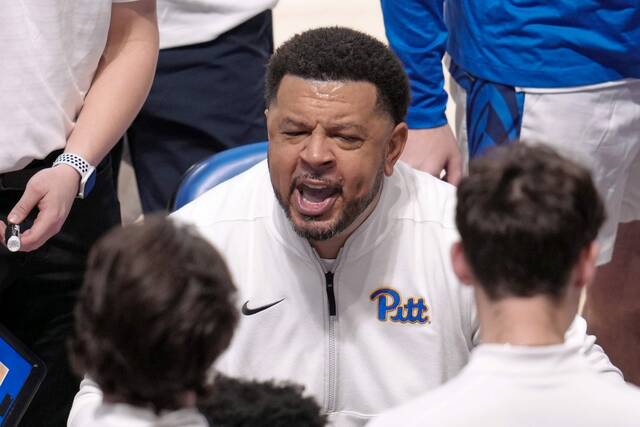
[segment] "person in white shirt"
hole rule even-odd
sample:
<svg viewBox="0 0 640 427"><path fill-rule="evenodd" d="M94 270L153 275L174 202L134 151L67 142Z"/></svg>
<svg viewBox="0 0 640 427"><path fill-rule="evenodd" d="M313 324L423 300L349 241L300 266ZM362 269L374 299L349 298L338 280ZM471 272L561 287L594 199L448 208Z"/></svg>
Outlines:
<svg viewBox="0 0 640 427"><path fill-rule="evenodd" d="M165 217L151 217L143 223L115 229L99 240L90 254L85 281L75 313L75 333L71 348L72 360L77 373L86 374L68 420L68 427L207 427L206 419L196 409L197 400L209 394L207 373L212 363L229 344L239 316L234 306L235 289L224 261L211 245L189 227L177 225Z"/></svg>
<svg viewBox="0 0 640 427"><path fill-rule="evenodd" d="M480 321L481 344L472 351L469 363L460 374L443 386L384 414L368 425L373 427L394 426L515 426L572 425L590 427L605 426L637 426L640 419L640 389L631 385L607 381L592 370L580 346L565 340L565 333L578 309L581 292L593 279L598 251L595 240L604 219L604 207L588 170L547 148L515 144L489 152L487 156L472 160L470 176L462 179L458 191L456 222L462 239L451 250L453 268L463 282L473 287Z"/></svg>
<svg viewBox="0 0 640 427"><path fill-rule="evenodd" d="M405 117L409 96L408 81L399 61L385 45L368 35L342 27L312 29L290 39L277 50L268 66L266 92L269 141L268 160L218 186L174 214L180 220L192 224L219 249L227 261L239 291L242 318L230 347L216 365L224 374L259 380L288 380L303 384L306 391L317 398L333 426L360 426L384 410L438 386L462 370L474 345L477 329L472 292L461 286L450 265L449 248L458 236L454 225L455 187L397 161L407 136ZM577 318L569 338L585 347L591 361L597 368L620 381L620 373L586 334L584 320Z"/></svg>
<svg viewBox="0 0 640 427"><path fill-rule="evenodd" d="M120 222L119 208L111 174L109 152L139 110L150 87L157 56L158 46L155 0L52 0L22 2L12 1L0 2L0 128L0 236L4 237L7 221L21 226L21 243L17 253L0 246L0 321L39 356L48 367L48 374L26 414L22 424L30 426L63 426L79 381L73 377L67 363L66 344L71 327L71 312L80 283L89 246L106 230Z"/></svg>
<svg viewBox="0 0 640 427"><path fill-rule="evenodd" d="M158 0L158 17L160 36L160 52L155 79L148 98L127 133L132 165L134 169L143 212L166 211L182 177L190 166L220 151L237 146L266 140L267 136L264 114L264 73L266 64L273 51L272 9L278 0Z"/></svg>

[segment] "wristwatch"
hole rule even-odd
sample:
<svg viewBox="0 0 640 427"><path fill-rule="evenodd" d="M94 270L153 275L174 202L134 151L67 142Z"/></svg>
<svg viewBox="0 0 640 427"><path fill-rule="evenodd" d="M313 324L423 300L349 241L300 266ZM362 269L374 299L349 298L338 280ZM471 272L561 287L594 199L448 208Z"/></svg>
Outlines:
<svg viewBox="0 0 640 427"><path fill-rule="evenodd" d="M59 165L64 164L72 167L80 174L81 178L78 193L76 197L82 199L86 198L90 193L95 185L96 177L96 169L80 156L72 153L62 153L55 160L52 167L55 167Z"/></svg>

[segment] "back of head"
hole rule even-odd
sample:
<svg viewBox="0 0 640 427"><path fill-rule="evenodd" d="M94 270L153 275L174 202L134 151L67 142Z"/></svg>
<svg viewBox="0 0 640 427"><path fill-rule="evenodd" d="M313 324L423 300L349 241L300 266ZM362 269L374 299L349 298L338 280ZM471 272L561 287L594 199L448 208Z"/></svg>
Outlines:
<svg viewBox="0 0 640 427"><path fill-rule="evenodd" d="M207 418L211 426L222 427L321 427L326 425L326 416L320 414L320 407L312 397L306 397L302 395L303 387L289 384L276 384L272 382L246 381L218 375L214 381L210 395L199 403L200 412Z"/></svg>
<svg viewBox="0 0 640 427"><path fill-rule="evenodd" d="M404 121L409 103L409 88L408 79L401 63L392 51L380 41L366 34L345 27L329 27L310 30L297 35L282 44L276 51L268 64L265 95L268 106L275 100L281 80L285 75L289 75L311 80L369 82L377 88L379 106L386 111L396 124Z"/></svg>
<svg viewBox="0 0 640 427"><path fill-rule="evenodd" d="M541 294L556 298L562 295L571 270L581 253L595 238L604 219L604 208L588 170L544 147L515 143L494 150L471 162L469 176L463 179L458 189L458 203L456 211L456 222L461 236L463 251L476 277L489 298L496 299L506 296L531 296Z"/></svg>
<svg viewBox="0 0 640 427"><path fill-rule="evenodd" d="M233 303L235 289L224 261L210 244L187 227L178 225L163 217L150 217L143 223L112 230L95 245L90 254L84 284L75 312L75 337L72 343L72 359L77 373L89 375L100 385L105 394L123 402L160 409L178 409L181 405L177 396L187 391L205 393L206 372L216 358L229 344L238 316Z"/></svg>

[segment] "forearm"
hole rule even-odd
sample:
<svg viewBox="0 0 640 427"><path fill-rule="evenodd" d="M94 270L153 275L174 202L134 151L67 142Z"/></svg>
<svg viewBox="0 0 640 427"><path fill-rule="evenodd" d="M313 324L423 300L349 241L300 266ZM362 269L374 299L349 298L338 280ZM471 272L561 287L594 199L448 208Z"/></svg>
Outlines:
<svg viewBox="0 0 640 427"><path fill-rule="evenodd" d="M79 154L95 167L123 134L140 109L149 91L154 75L158 51L158 36L155 9L155 1L142 0L137 2L114 4L112 14L112 21L106 46L91 86L85 98L85 102L74 128L67 141L65 151Z"/></svg>
<svg viewBox="0 0 640 427"><path fill-rule="evenodd" d="M445 113L447 96L444 88L444 79L442 67L442 58L445 51L447 32L443 17L443 0L381 0L386 34L392 48L402 61L410 80L412 97L407 120L409 128L434 128L447 124Z"/></svg>

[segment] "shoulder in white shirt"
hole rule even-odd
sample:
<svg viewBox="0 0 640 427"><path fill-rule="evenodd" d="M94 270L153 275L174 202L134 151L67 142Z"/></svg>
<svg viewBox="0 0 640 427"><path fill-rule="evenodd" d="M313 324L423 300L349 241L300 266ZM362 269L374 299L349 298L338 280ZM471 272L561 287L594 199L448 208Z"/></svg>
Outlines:
<svg viewBox="0 0 640 427"><path fill-rule="evenodd" d="M158 414L147 408L142 408L122 403L109 403L103 402L103 395L98 385L88 377L81 382L79 391L74 399L73 406L67 423L67 427L209 427L206 419L195 409L190 408L165 412Z"/></svg>
<svg viewBox="0 0 640 427"><path fill-rule="evenodd" d="M579 344L566 343L558 346L526 347L503 345L481 345L473 350L469 364L463 369L459 375L441 387L397 408L387 412L369 424L373 427L402 425L406 427L430 425L437 425L441 427L474 426L508 427L521 425L534 426L571 426L594 427L607 425L621 427L638 425L640 418L640 389L620 382L613 382L595 372L583 355Z"/></svg>

